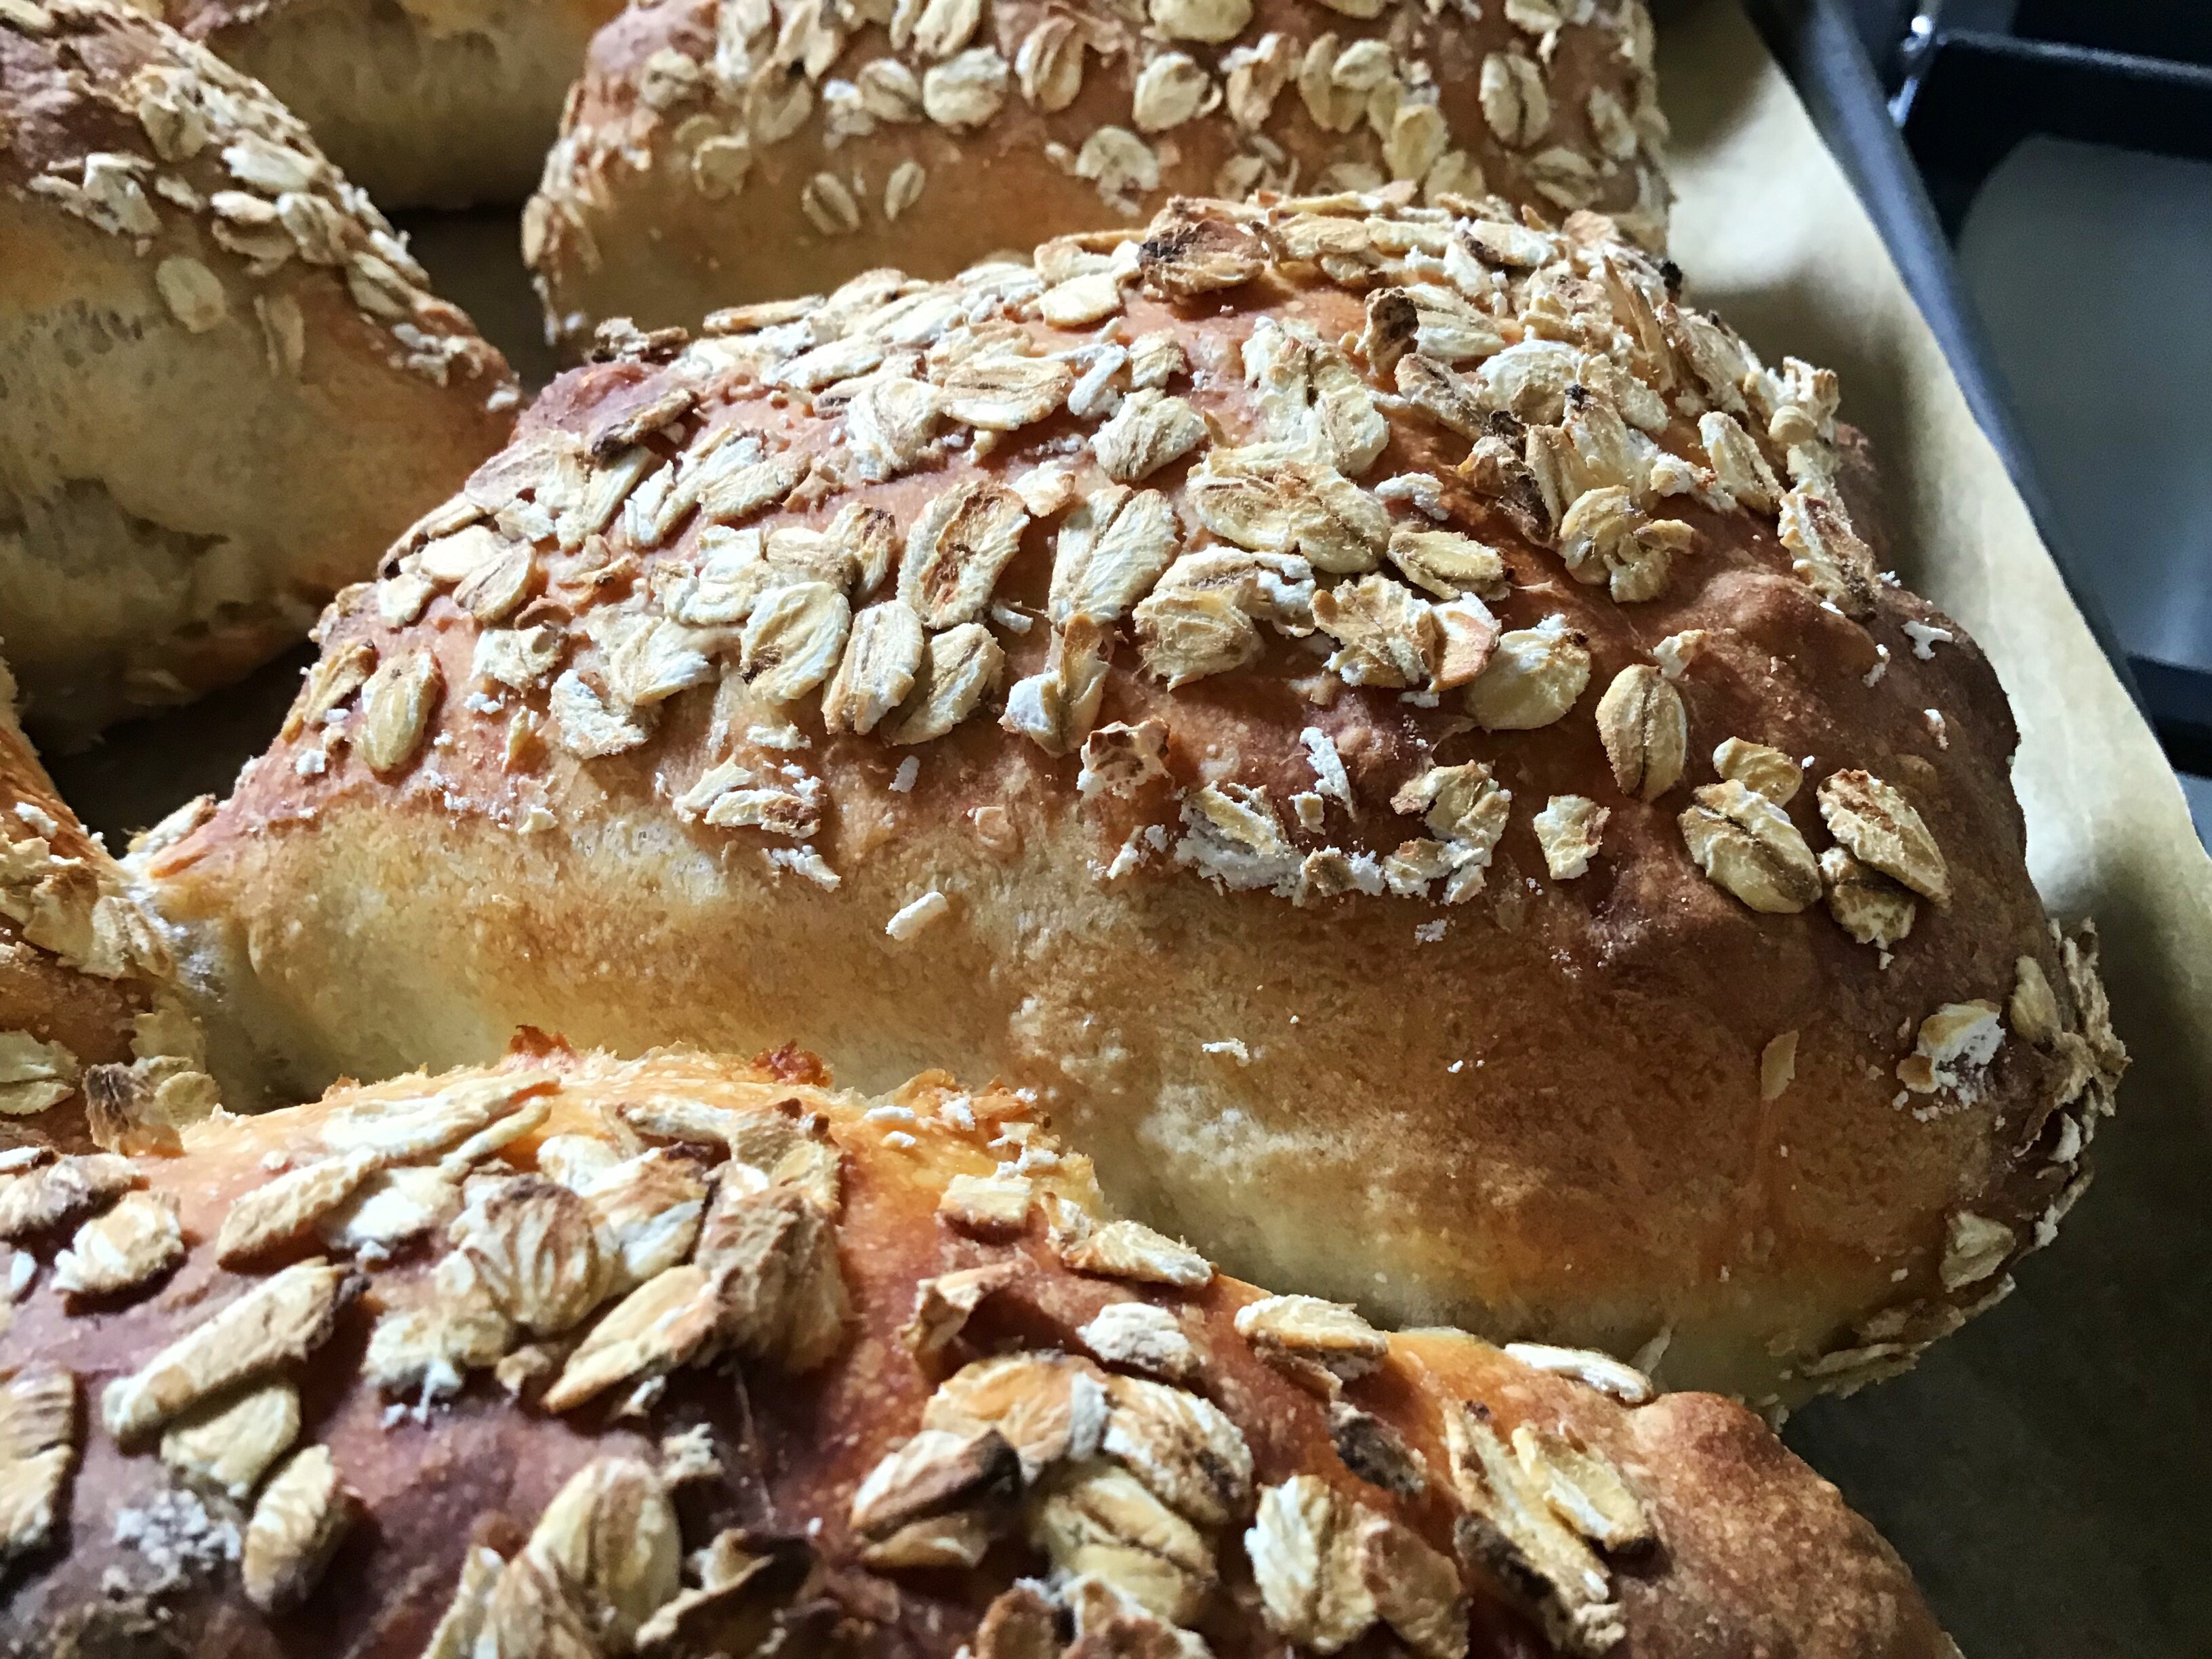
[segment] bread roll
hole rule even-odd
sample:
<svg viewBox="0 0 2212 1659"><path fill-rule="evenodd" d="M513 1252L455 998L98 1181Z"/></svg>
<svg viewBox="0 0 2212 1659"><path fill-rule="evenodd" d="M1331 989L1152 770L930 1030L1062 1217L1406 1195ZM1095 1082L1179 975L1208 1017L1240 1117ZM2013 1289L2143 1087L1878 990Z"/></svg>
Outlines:
<svg viewBox="0 0 2212 1659"><path fill-rule="evenodd" d="M518 203L530 194L554 137L564 94L580 69L592 33L621 9L617 0L167 0L166 18L176 28L267 85L305 122L331 161L387 209Z"/></svg>
<svg viewBox="0 0 2212 1659"><path fill-rule="evenodd" d="M173 1141L175 1127L205 1115L216 1103L198 1025L176 991L173 965L155 925L141 910L122 872L57 794L15 716L13 678L0 660L0 1162L31 1146L121 1150Z"/></svg>
<svg viewBox="0 0 2212 1659"><path fill-rule="evenodd" d="M538 1044L495 1069L338 1091L318 1105L196 1127L181 1157L127 1162L40 1247L104 1227L147 1239L89 1298L59 1290L70 1255L40 1272L0 1343L1 1508L14 1577L0 1631L46 1653L143 1652L125 1638L159 1632L162 1654L206 1656L868 1654L910 1658L1315 1652L1679 1656L1763 1652L1866 1659L1953 1654L1896 1555L1744 1409L1707 1395L1666 1395L1602 1355L1504 1352L1454 1330L1385 1336L1351 1309L1229 1280L1185 1245L1101 1213L1085 1159L1060 1152L1023 1098L928 1074L876 1101L827 1090L811 1058L787 1048L750 1067L678 1052L624 1065ZM51 1162L1 1179L0 1202L72 1172Z"/></svg>
<svg viewBox="0 0 2212 1659"><path fill-rule="evenodd" d="M598 37L524 225L525 257L536 270L553 336L581 345L599 319L691 326L714 307L826 290L877 266L941 278L994 252L1115 222L1142 223L1171 196L1375 188L1394 179L1473 198L1490 190L1554 217L1580 208L1608 211L1647 246L1662 246L1667 189L1654 157L1665 131L1651 76L1651 29L1642 0L1519 0L1504 6L1398 0L874 0L836 6L789 0L659 0L629 9Z"/></svg>
<svg viewBox="0 0 2212 1659"><path fill-rule="evenodd" d="M1887 1372L1994 1296L2080 1188L2082 1148L2122 1065L2087 946L2054 935L2026 870L2004 696L1972 641L1876 568L1846 506L1832 377L1792 360L1772 370L1591 218L1558 233L1344 197L1249 209L1186 204L1137 240L1062 242L937 289L872 275L791 320L701 339L610 335L610 360L560 380L438 526L334 609L301 714L220 811L144 864L205 981L241 1011L292 1087L495 1055L518 1023L623 1050L678 1039L748 1051L803 1031L860 1087L885 1087L938 1056L1036 1091L1121 1206L1259 1281L1360 1303L1388 1318L1658 1357L1664 1378L1773 1403Z"/></svg>
<svg viewBox="0 0 2212 1659"><path fill-rule="evenodd" d="M301 125L260 87L139 13L85 0L21 0L0 11L0 606L33 729L51 743L79 744L124 714L179 702L241 674L299 639L332 592L372 568L378 550L508 434L517 394L504 362L459 311L426 293L427 279L374 206L321 157Z"/></svg>

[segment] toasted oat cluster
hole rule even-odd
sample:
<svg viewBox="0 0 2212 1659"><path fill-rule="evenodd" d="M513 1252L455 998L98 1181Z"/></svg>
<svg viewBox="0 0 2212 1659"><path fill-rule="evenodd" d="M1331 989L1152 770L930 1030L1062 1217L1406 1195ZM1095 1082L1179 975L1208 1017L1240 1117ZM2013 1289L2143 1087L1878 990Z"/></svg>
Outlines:
<svg viewBox="0 0 2212 1659"><path fill-rule="evenodd" d="M1594 207L1649 246L1663 243L1667 191L1656 159L1667 129L1655 94L1651 24L1641 0L1515 0L1501 8L1450 0L1095 0L1048 6L1020 0L666 0L635 9L599 37L525 223L525 257L538 271L555 329L575 336L596 316L690 322L669 307L685 282L725 302L782 295L793 267L823 283L890 261L936 276L1006 244L1153 212L1170 196L1322 193L1410 185L1428 201L1493 191L1555 216ZM659 269L626 275L647 236Z"/></svg>
<svg viewBox="0 0 2212 1659"><path fill-rule="evenodd" d="M169 1158L15 1154L0 1176L0 1231L39 1261L0 1343L0 1569L9 1575L7 1650L100 1653L156 1630L174 1652L287 1653L295 1614L329 1650L387 1656L975 1655L975 1659L1336 1651L1355 1642L1431 1659L1513 1652L1685 1654L1781 1632L1804 1655L1941 1655L1945 1643L1893 1554L1739 1407L1654 1392L1639 1373L1595 1353L1494 1347L1449 1331L1390 1338L1342 1304L1238 1285L1182 1243L1100 1212L1085 1160L1061 1152L1021 1098L928 1076L878 1102L826 1091L811 1059L788 1049L747 1068L679 1054L625 1065L539 1047L491 1070L339 1091L316 1106L203 1126ZM1824 1563L1817 1604L1796 1588L1786 1553L1811 1547Z"/></svg>
<svg viewBox="0 0 2212 1659"><path fill-rule="evenodd" d="M0 1157L21 1144L86 1145L93 1138L112 1151L135 1150L174 1136L176 1126L205 1115L215 1104L214 1085L203 1071L202 1034L175 993L170 953L112 859L60 801L15 720L14 681L0 661ZM19 1287L15 1257L0 1261L0 1298Z"/></svg>
<svg viewBox="0 0 2212 1659"><path fill-rule="evenodd" d="M609 356L666 368L608 394L588 433L543 423L404 541L373 601L388 627L413 624L441 594L478 624L467 699L507 703L511 763L524 769L538 738L588 760L647 745L666 700L720 678L765 716L913 748L990 716L1053 757L1080 754L1079 797L1139 796L1164 775L1161 723L1099 720L1114 656L1170 691L1227 676L1295 673L1324 706L1344 687L1381 690L1456 728L1516 732L1593 719L1615 785L1647 802L1684 786L1690 761L1681 690L1704 641L1696 630L1659 638L1589 704L1591 653L1559 613L1508 627L1491 606L1567 580L1631 608L1665 596L1701 538L1687 512L1771 526L1797 576L1841 617L1874 617L1877 574L1838 485L1835 377L1792 359L1771 371L1723 324L1679 300L1668 270L1589 218L1550 231L1489 206L1346 195L1252 206L1182 204L1141 234L1070 238L935 287L875 272L830 295L720 313L696 343L609 332ZM1177 792L1171 819L1144 823L1104 866L1102 879L1163 856L1231 888L1261 888L1301 904L1358 892L1461 903L1478 895L1516 796L1481 761L1419 770L1392 798L1409 835L1379 853L1328 837L1353 805L1343 763L1325 732L1307 731L1314 787L1278 806L1231 781ZM1732 736L1680 812L1683 857L1753 910L1793 914L1826 901L1841 927L1886 953L1906 936L1919 903L1948 902L1943 851L1899 787L1840 767L1816 791L1832 844L1818 857L1784 808L1803 781L1798 763L1769 746ZM445 679L434 655L347 638L325 654L286 729L354 746L379 775L407 767L432 732ZM837 873L809 843L823 823L823 787L797 756L718 762L671 800L684 820L763 832L790 867L832 885ZM1316 326L1333 308L1291 304L1224 339L1176 325L1216 295L1241 303L1310 283L1360 297L1358 334ZM1583 795L1526 804L1554 878L1570 879L1602 850L1607 808ZM1048 592L1036 612L1002 602L1000 581L1037 526L1055 526ZM1395 422L1465 449L1452 473L1382 473ZM930 477L1043 431L1034 464L928 488ZM1041 623L1051 643L1036 672L1009 676L1007 647ZM1516 583L1496 532L1551 556ZM879 487L904 478L902 508L878 504Z"/></svg>

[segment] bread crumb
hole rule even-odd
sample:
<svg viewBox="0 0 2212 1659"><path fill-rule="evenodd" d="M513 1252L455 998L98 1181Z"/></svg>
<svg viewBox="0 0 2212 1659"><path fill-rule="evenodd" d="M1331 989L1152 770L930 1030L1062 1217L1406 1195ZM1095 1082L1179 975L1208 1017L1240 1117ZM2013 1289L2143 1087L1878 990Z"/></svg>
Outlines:
<svg viewBox="0 0 2212 1659"><path fill-rule="evenodd" d="M1934 644L1955 642L1955 635L1947 629L1908 620L1903 625L1903 630L1912 641L1915 657L1923 660L1932 659Z"/></svg>
<svg viewBox="0 0 2212 1659"><path fill-rule="evenodd" d="M1876 644L1877 661L1863 678L1863 684L1870 689L1882 678L1888 666L1890 654L1886 646Z"/></svg>
<svg viewBox="0 0 2212 1659"><path fill-rule="evenodd" d="M887 921L884 931L889 937L902 943L910 941L949 912L950 902L942 892L933 888L902 907Z"/></svg>
<svg viewBox="0 0 2212 1659"><path fill-rule="evenodd" d="M1252 1062L1252 1056L1247 1047L1241 1040L1232 1038L1221 1041L1204 1042L1200 1045L1202 1051L1210 1054L1221 1054L1231 1058L1241 1067L1249 1066Z"/></svg>
<svg viewBox="0 0 2212 1659"><path fill-rule="evenodd" d="M908 793L914 789L918 775L920 765L919 757L908 756L902 761L889 787L893 793Z"/></svg>

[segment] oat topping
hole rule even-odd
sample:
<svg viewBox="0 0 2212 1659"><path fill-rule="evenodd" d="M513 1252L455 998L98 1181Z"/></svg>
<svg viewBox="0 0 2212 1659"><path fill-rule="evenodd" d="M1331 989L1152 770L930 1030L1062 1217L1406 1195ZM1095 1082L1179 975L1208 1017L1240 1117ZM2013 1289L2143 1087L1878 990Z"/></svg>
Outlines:
<svg viewBox="0 0 2212 1659"><path fill-rule="evenodd" d="M1172 751L1173 719L1115 721L1117 679L1137 673L1198 705L1249 679L1375 723L1384 708L1431 747L1475 724L1462 769L1576 712L1601 664L1576 606L1642 605L1692 585L1713 519L1767 520L1817 598L1860 616L1876 592L1833 483L1833 380L1791 359L1771 369L1723 324L1684 304L1666 271L1591 218L1557 229L1484 199L1359 192L1242 204L1178 199L1145 231L1067 236L935 285L874 270L823 296L719 313L696 342L611 331L603 349L656 373L585 436L538 433L481 471L462 506L426 520L378 587L379 614L474 622L470 693L454 707L428 653L386 638L339 641L303 695L294 742L310 739L318 712L361 703L338 738L395 780L473 710L508 715L517 788L557 749L587 763L686 741L711 697L706 757L658 775L684 824L830 889L863 836L798 750L834 735L919 747L986 719L1069 767L1103 881L1160 879L1176 867L1306 906L1400 896L1451 905L1480 896L1516 808L1498 778L1468 771L1441 811L1419 757L1395 775L1363 757L1361 787L1425 823L1394 842L1373 813L1331 817L1332 788L1258 788L1251 771ZM762 112L816 98L848 123L931 119L928 89L1007 78L1006 94L1053 106L1099 61L1126 67L1163 143L1215 99L1247 109L1296 80L1309 115L1371 132L1389 167L1445 168L1431 77L1379 37L1237 45L1224 68L1204 39L1158 36L1121 65L1107 23L1054 15L1004 44L988 10L948 1L893 9L894 57L841 61L871 19L791 25L728 0L724 46L684 107L737 76L753 149ZM1851 768L1822 785L1821 816L1838 847L1814 848L1788 812L1796 763L1765 744L1729 738L1682 819L1686 856L1756 912L1792 915L1823 896L1841 926L1887 950L1911 927L1912 896L1948 892L1939 853L1901 794ZM1699 629L1661 636L1644 661L1610 659L1592 711L1614 790L1650 802L1685 783ZM1365 327L1329 339L1291 303L1238 319L1219 338L1132 320L1143 295L1212 308L1261 277L1358 290ZM1568 191L1573 169L1550 156L1583 112L1551 106L1543 40L1492 55L1482 77L1531 168ZM1555 882L1586 876L1607 830L1602 776L1520 805ZM1067 164L1103 179L1146 146L1133 131L1102 127ZM1465 462L1382 477L1384 452L1407 424ZM798 414L757 430L751 387ZM1005 808L984 807L988 846L1010 854ZM510 809L519 828L559 827L537 801ZM1047 601L1018 590L1049 558ZM895 513L872 487L911 475ZM1593 126L1646 120L1623 101ZM962 468L1006 449L1005 475Z"/></svg>
<svg viewBox="0 0 2212 1659"><path fill-rule="evenodd" d="M1753 910L1771 915L1800 912L1822 895L1820 871L1800 832L1779 806L1735 781L1694 790L1692 805L1680 814L1680 823L1689 853L1707 876Z"/></svg>
<svg viewBox="0 0 2212 1659"><path fill-rule="evenodd" d="M340 1308L352 1292L356 1282L346 1269L315 1258L290 1267L238 1297L129 1376L112 1382L101 1396L103 1425L116 1439L129 1443L229 1387L258 1379L303 1358L327 1340Z"/></svg>
<svg viewBox="0 0 2212 1659"><path fill-rule="evenodd" d="M65 1523L64 1493L76 1456L78 1400L76 1379L67 1371L43 1364L29 1364L0 1382L0 1562L46 1547L58 1521Z"/></svg>

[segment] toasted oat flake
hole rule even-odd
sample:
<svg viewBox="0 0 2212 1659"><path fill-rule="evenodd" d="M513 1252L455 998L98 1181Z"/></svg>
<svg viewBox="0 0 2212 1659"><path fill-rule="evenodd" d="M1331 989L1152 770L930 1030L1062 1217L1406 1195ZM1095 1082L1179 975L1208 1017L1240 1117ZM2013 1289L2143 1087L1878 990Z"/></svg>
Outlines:
<svg viewBox="0 0 2212 1659"><path fill-rule="evenodd" d="M1716 770L1723 779L1739 782L1780 806L1787 806L1802 782L1802 771L1796 761L1778 749L1731 737L1717 747L1711 758Z"/></svg>
<svg viewBox="0 0 2212 1659"><path fill-rule="evenodd" d="M363 761L376 773L392 773L407 765L418 752L444 682L437 659L427 650L417 650L384 661L367 682L362 696L362 717L352 739Z"/></svg>
<svg viewBox="0 0 2212 1659"><path fill-rule="evenodd" d="M1795 1079L1799 1033L1794 1030L1778 1035L1764 1046L1759 1060L1759 1092L1762 1102L1771 1102L1780 1097Z"/></svg>
<svg viewBox="0 0 2212 1659"><path fill-rule="evenodd" d="M1188 401L1155 390L1138 390L1125 397L1117 412L1092 435L1091 447L1103 469L1115 483L1133 484L1190 453L1208 437L1206 423Z"/></svg>
<svg viewBox="0 0 2212 1659"><path fill-rule="evenodd" d="M1535 143L1551 125L1551 104L1542 70L1535 62L1517 52L1492 52L1485 58L1480 73L1480 100L1486 125L1499 142L1513 148L1524 148Z"/></svg>
<svg viewBox="0 0 2212 1659"><path fill-rule="evenodd" d="M1887 877L1856 860L1841 847L1830 847L1820 854L1819 866L1829 911L1837 922L1858 942L1887 951L1910 933L1917 915L1917 903L1910 892Z"/></svg>
<svg viewBox="0 0 2212 1659"><path fill-rule="evenodd" d="M1735 781L1696 789L1692 805L1679 816L1685 841L1693 859L1708 877L1752 908L1769 915L1800 912L1822 895L1820 871L1799 831L1781 808Z"/></svg>
<svg viewBox="0 0 2212 1659"><path fill-rule="evenodd" d="M1530 1476L1479 1406L1446 1414L1446 1428L1455 1486L1468 1511L1460 1522L1460 1552L1533 1599L1554 1642L1584 1659L1595 1659L1618 1643L1623 1632L1621 1609L1613 1598L1611 1576L1601 1560L1553 1510L1543 1488Z"/></svg>
<svg viewBox="0 0 2212 1659"><path fill-rule="evenodd" d="M681 1540L678 1519L660 1475L640 1458L611 1455L595 1458L571 1477L542 1513L518 1562L541 1568L587 1630L600 1633L599 1643L586 1642L584 1650L629 1652L641 1627L678 1594L681 1583ZM556 1643L552 1651L573 1651Z"/></svg>
<svg viewBox="0 0 2212 1659"><path fill-rule="evenodd" d="M1486 730L1539 729L1562 718L1587 686L1592 666L1587 647L1562 617L1552 616L1530 629L1510 630L1500 635L1488 666L1465 690L1466 708Z"/></svg>
<svg viewBox="0 0 2212 1659"><path fill-rule="evenodd" d="M1587 873L1590 860L1597 854L1610 812L1587 797L1570 794L1552 796L1544 809L1534 815L1530 822L1546 860L1548 874L1555 880L1571 880Z"/></svg>
<svg viewBox="0 0 2212 1659"><path fill-rule="evenodd" d="M1212 1549L1205 1535L1127 1470L1104 1459L1057 1471L1048 1493L1029 1510L1029 1536L1060 1573L1073 1577L1094 1576L1147 1612L1173 1626L1194 1621L1217 1583Z"/></svg>
<svg viewBox="0 0 2212 1659"><path fill-rule="evenodd" d="M611 1268L601 1255L592 1211L580 1196L541 1176L518 1176L501 1183L471 1205L453 1225L456 1243L476 1266L493 1301L516 1323L536 1334L555 1337L578 1324L604 1298Z"/></svg>
<svg viewBox="0 0 2212 1659"><path fill-rule="evenodd" d="M1647 1403L1656 1395L1650 1378L1638 1369L1597 1351L1529 1343L1507 1343L1503 1351L1520 1363L1547 1373L1568 1376L1631 1406Z"/></svg>
<svg viewBox="0 0 2212 1659"><path fill-rule="evenodd" d="M1194 1287L1209 1283L1214 1273L1211 1263L1188 1246L1130 1219L1098 1224L1075 1206L1054 1200L1052 1237L1054 1252L1065 1264L1079 1272L1137 1281Z"/></svg>
<svg viewBox="0 0 2212 1659"><path fill-rule="evenodd" d="M922 623L912 607L900 599L890 599L863 610L854 617L838 671L823 693L823 716L830 732L871 732L912 690L927 644Z"/></svg>
<svg viewBox="0 0 2212 1659"><path fill-rule="evenodd" d="M218 1261L231 1267L304 1239L319 1219L343 1203L383 1164L381 1154L365 1150L313 1162L252 1188L234 1200L225 1215L216 1242Z"/></svg>
<svg viewBox="0 0 2212 1659"><path fill-rule="evenodd" d="M548 1412L566 1412L620 1384L665 1374L699 1358L715 1334L720 1308L714 1285L704 1268L687 1263L669 1267L634 1289L599 1322L569 1357L558 1377L540 1402Z"/></svg>
<svg viewBox="0 0 2212 1659"><path fill-rule="evenodd" d="M0 1240L21 1241L58 1228L88 1212L102 1208L137 1185L141 1176L128 1158L101 1153L67 1156L0 1176Z"/></svg>
<svg viewBox="0 0 2212 1659"><path fill-rule="evenodd" d="M978 127L990 121L1004 103L1010 78L1009 65L995 48L974 47L929 69L921 78L921 104L924 111L934 123L956 131Z"/></svg>
<svg viewBox="0 0 2212 1659"><path fill-rule="evenodd" d="M1616 783L1625 793L1647 801L1656 799L1680 781L1686 757L1687 738L1686 710L1679 691L1654 667L1638 663L1621 670L1601 700L1596 713L1598 730Z"/></svg>
<svg viewBox="0 0 2212 1659"><path fill-rule="evenodd" d="M186 1250L174 1205L166 1195L140 1191L125 1194L112 1208L80 1226L68 1248L55 1258L55 1287L71 1296L91 1297L114 1295L142 1285L182 1260Z"/></svg>
<svg viewBox="0 0 2212 1659"><path fill-rule="evenodd" d="M359 1510L359 1498L343 1482L327 1449L318 1444L296 1454L270 1480L255 1505L245 1536L240 1570L242 1585L248 1600L265 1613L296 1606L310 1593Z"/></svg>
<svg viewBox="0 0 2212 1659"><path fill-rule="evenodd" d="M1022 1468L1013 1448L994 1426L979 1426L964 1431L927 1427L883 1458L861 1481L854 1496L848 1519L855 1532L881 1537L910 1523L955 1508L1005 1499L1018 1489Z"/></svg>
<svg viewBox="0 0 2212 1659"><path fill-rule="evenodd" d="M2016 959L2014 987L2007 1004L2007 1020L2011 1029L2022 1038L2041 1048L2054 1045L2065 1028L2054 991L2039 961L2032 956L2021 956Z"/></svg>
<svg viewBox="0 0 2212 1659"><path fill-rule="evenodd" d="M1153 26L1166 38L1218 45L1237 38L1252 18L1252 0L1149 0L1148 11Z"/></svg>
<svg viewBox="0 0 2212 1659"><path fill-rule="evenodd" d="M290 1382L280 1381L262 1385L234 1396L211 1402L173 1423L162 1435L159 1453L163 1464L179 1474L213 1486L237 1500L246 1499L271 1466L289 1449L298 1437L301 1421L299 1393Z"/></svg>
<svg viewBox="0 0 2212 1659"><path fill-rule="evenodd" d="M1102 1361L1172 1381L1185 1381L1195 1374L1200 1365L1199 1353L1170 1310L1147 1303L1130 1301L1107 1304L1076 1335Z"/></svg>
<svg viewBox="0 0 2212 1659"><path fill-rule="evenodd" d="M71 1372L47 1364L32 1362L0 1381L0 1562L45 1547L52 1537L57 1522L65 1521L64 1493L76 1458L77 1384Z"/></svg>
<svg viewBox="0 0 2212 1659"><path fill-rule="evenodd" d="M200 261L179 254L163 259L155 269L155 284L167 309L189 333L203 333L220 325L228 314L227 296L220 279Z"/></svg>
<svg viewBox="0 0 2212 1659"><path fill-rule="evenodd" d="M1939 1279L1946 1291L1954 1291L1990 1278L2002 1266L2019 1242L2012 1231L2002 1224L1963 1210L1948 1218L1944 1254L1939 1265Z"/></svg>
<svg viewBox="0 0 2212 1659"><path fill-rule="evenodd" d="M928 1360L943 1352L959 1336L967 1322L984 1299L1018 1279L1023 1270L1018 1263L1001 1262L939 1274L923 1280L917 1285L913 1315L900 1334L902 1341L917 1359Z"/></svg>
<svg viewBox="0 0 2212 1659"><path fill-rule="evenodd" d="M1835 837L1856 859L1940 905L1949 902L1948 871L1942 854L1921 816L1899 790L1863 771L1846 770L1833 774L1820 785L1818 797L1822 817Z"/></svg>
<svg viewBox="0 0 2212 1659"><path fill-rule="evenodd" d="M102 1396L102 1418L108 1432L119 1441L130 1443L227 1388L260 1378L279 1366L301 1360L327 1340L337 1313L355 1283L347 1270L316 1258L295 1265L258 1284L146 1363L140 1370L110 1384Z"/></svg>
<svg viewBox="0 0 2212 1659"><path fill-rule="evenodd" d="M1620 1472L1600 1455L1563 1434L1548 1432L1525 1422L1515 1428L1510 1440L1517 1461L1553 1512L1584 1539L1613 1553L1630 1551L1650 1543L1656 1535L1646 1511Z"/></svg>
<svg viewBox="0 0 2212 1659"><path fill-rule="evenodd" d="M933 889L909 902L893 915L885 926L886 935L901 943L909 942L948 914L951 908L950 900L940 891Z"/></svg>
<svg viewBox="0 0 2212 1659"><path fill-rule="evenodd" d="M939 1201L938 1213L954 1227L975 1236L989 1237L1019 1232L1024 1229L1035 1195L1034 1183L1028 1176L956 1175L951 1179Z"/></svg>
<svg viewBox="0 0 2212 1659"><path fill-rule="evenodd" d="M1372 1370L1389 1352L1388 1339L1348 1306L1308 1296L1277 1296L1251 1303L1238 1310L1234 1320L1237 1332L1264 1353L1278 1353L1315 1362L1348 1381Z"/></svg>
<svg viewBox="0 0 2212 1659"><path fill-rule="evenodd" d="M1943 1005L1919 1024L1914 1052L1896 1068L1898 1076L1910 1091L1922 1094L1948 1091L1972 1100L1979 1087L1977 1075L1992 1061L2003 1042L2004 1031L1997 1005L1984 999Z"/></svg>
<svg viewBox="0 0 2212 1659"><path fill-rule="evenodd" d="M967 622L930 638L909 695L882 729L885 741L896 745L916 744L945 735L975 712L988 691L999 681L1004 665L1004 652L984 626Z"/></svg>

